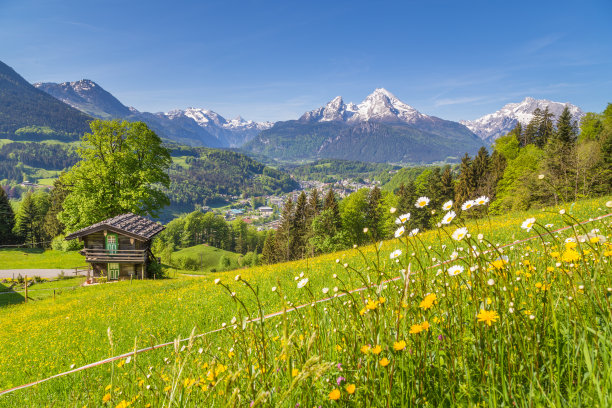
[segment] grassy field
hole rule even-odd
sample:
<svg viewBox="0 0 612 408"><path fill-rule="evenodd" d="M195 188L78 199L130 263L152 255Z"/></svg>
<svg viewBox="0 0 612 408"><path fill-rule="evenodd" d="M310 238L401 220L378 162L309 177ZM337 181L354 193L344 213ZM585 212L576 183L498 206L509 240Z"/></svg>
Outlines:
<svg viewBox="0 0 612 408"><path fill-rule="evenodd" d="M67 252L51 250L45 250L37 248L31 249L24 248L18 249L8 249L4 248L0 250L0 269L53 269L81 267L85 265L85 261L84 256L80 255L77 251L71 251Z"/></svg>
<svg viewBox="0 0 612 408"><path fill-rule="evenodd" d="M212 270L216 271L224 269L228 270L238 268L239 264L238 261L241 255L240 254L205 245L197 245L177 251L172 254L172 260L173 264L182 265L185 259L190 259L190 261L193 265L197 266L197 270L191 270L187 273L198 274L209 272ZM228 263L224 266L220 265L221 257L225 257Z"/></svg>
<svg viewBox="0 0 612 408"><path fill-rule="evenodd" d="M79 289L79 287L85 279L85 277L69 277L64 279L40 282L28 288L28 301L39 301L44 299L53 298L53 296L62 296L65 292ZM0 279L0 307L24 302L25 292L24 288L20 285L14 287L9 292L10 283L6 282L2 283Z"/></svg>
<svg viewBox="0 0 612 408"><path fill-rule="evenodd" d="M610 240L610 218L561 234L549 234L545 231L605 214L608 197L565 206L566 213L560 216L558 208L514 214L464 223L471 234L457 241L449 237L463 221L456 219L451 226L406 238L300 261L191 278L116 283L84 288L51 299L0 308L0 389L17 385L123 352L200 333L238 322L236 328L150 352L47 382L34 388L0 397L0 406L111 406L131 404L137 406L243 406L264 404L272 406L330 406L337 403L347 406L511 406L609 406L612 398L612 332L610 328L611 247L598 239L566 244L564 239L596 229ZM245 318L280 310L366 285L369 289L268 320L265 324L240 324ZM496 246L543 233L544 237L498 250ZM534 216L538 224L529 232L521 228L522 221ZM384 283L387 278L407 275L401 269L410 269L410 277ZM455 276L449 276L450 266L464 268ZM391 260L390 252L400 248L403 254ZM452 261L449 265L429 267L443 261Z"/></svg>

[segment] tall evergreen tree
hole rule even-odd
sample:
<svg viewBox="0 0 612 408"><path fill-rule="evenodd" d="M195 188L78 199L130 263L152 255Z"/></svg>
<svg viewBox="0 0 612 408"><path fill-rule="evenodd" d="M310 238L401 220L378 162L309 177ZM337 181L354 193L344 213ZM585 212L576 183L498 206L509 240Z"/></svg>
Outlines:
<svg viewBox="0 0 612 408"><path fill-rule="evenodd" d="M53 188L50 193L49 199L50 203L50 207L45 216L43 224L43 228L46 235L52 238L62 234L65 228L63 223L58 219L58 215L63 209L63 202L69 191L63 183L61 177L54 181Z"/></svg>
<svg viewBox="0 0 612 408"><path fill-rule="evenodd" d="M478 152L473 161L471 166L472 172L472 176L474 181L475 187L474 195L481 195L485 193L486 186L486 182L490 165L490 158L487 150L485 147L481 147Z"/></svg>
<svg viewBox="0 0 612 408"><path fill-rule="evenodd" d="M441 178L441 189L440 193L443 202L454 199L454 188L453 177L450 165L446 165L442 173Z"/></svg>
<svg viewBox="0 0 612 408"><path fill-rule="evenodd" d="M273 264L278 262L276 249L275 246L275 237L274 230L269 230L266 236L263 247L262 254L262 260L264 264Z"/></svg>
<svg viewBox="0 0 612 408"><path fill-rule="evenodd" d="M275 235L276 258L279 263L290 259L289 252L289 243L292 226L293 210L294 205L290 196L284 204L279 226Z"/></svg>
<svg viewBox="0 0 612 408"><path fill-rule="evenodd" d="M289 235L289 259L302 259L306 252L306 241L308 233L307 229L308 211L308 205L306 193L303 190L297 199L294 213L292 219L292 226Z"/></svg>
<svg viewBox="0 0 612 408"><path fill-rule="evenodd" d="M552 135L554 131L554 126L553 121L554 115L549 111L547 106L537 117L535 117L538 128L536 136L534 143L540 148L544 147Z"/></svg>
<svg viewBox="0 0 612 408"><path fill-rule="evenodd" d="M13 242L14 238L12 231L15 225L15 215L10 204L8 197L4 189L0 185L0 244L9 244Z"/></svg>
<svg viewBox="0 0 612 408"><path fill-rule="evenodd" d="M406 185L402 183L398 192L398 205L397 210L399 214L411 213L415 202L417 198L416 188L415 184L413 180L409 180Z"/></svg>
<svg viewBox="0 0 612 408"><path fill-rule="evenodd" d="M23 199L17 212L15 230L24 243L26 243L35 246L37 242L37 235L36 231L37 223L37 212L32 192L28 192Z"/></svg>
<svg viewBox="0 0 612 408"><path fill-rule="evenodd" d="M472 161L467 153L466 153L462 159L460 166L460 171L455 192L455 202L454 204L456 209L460 209L463 203L468 200L472 199L476 188L476 186L472 170Z"/></svg>
<svg viewBox="0 0 612 408"><path fill-rule="evenodd" d="M576 198L575 183L576 165L575 142L577 138L577 129L567 105L564 109L557 122L557 129L549 140L545 147L546 159L543 164L543 170L546 174L547 180L546 186L551 188L550 195L554 198L555 204L560 200L566 201Z"/></svg>
<svg viewBox="0 0 612 408"><path fill-rule="evenodd" d="M342 222L339 207L334 191L330 188L328 192L325 197L324 203L323 210L330 210L331 214L330 218L336 230L340 230L342 227Z"/></svg>
<svg viewBox="0 0 612 408"><path fill-rule="evenodd" d="M378 240L383 238L383 227L384 217L382 203L382 194L380 189L378 186L374 186L369 192L367 200L366 213L366 218L368 227L374 239Z"/></svg>

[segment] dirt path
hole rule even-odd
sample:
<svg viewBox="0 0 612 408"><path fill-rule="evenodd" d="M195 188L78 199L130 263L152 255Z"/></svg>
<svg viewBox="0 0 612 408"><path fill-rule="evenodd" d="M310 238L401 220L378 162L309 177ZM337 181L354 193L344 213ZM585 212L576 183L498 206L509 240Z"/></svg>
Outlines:
<svg viewBox="0 0 612 408"><path fill-rule="evenodd" d="M65 276L75 276L75 268L66 268L64 269L0 269L0 279L5 278L16 278L20 273L22 277L26 276L31 277L38 276L42 278L55 278L63 272ZM87 271L80 270L78 275L86 275Z"/></svg>

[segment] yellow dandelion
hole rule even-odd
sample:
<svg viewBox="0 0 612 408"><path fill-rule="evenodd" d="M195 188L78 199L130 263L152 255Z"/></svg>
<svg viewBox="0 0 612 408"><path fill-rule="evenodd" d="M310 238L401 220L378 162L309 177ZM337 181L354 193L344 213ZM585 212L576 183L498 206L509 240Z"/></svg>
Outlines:
<svg viewBox="0 0 612 408"><path fill-rule="evenodd" d="M483 322L490 326L491 326L492 322L496 322L499 318L499 316L496 311L489 311L482 309L481 309L479 314L477 315L478 321L479 322Z"/></svg>
<svg viewBox="0 0 612 408"><path fill-rule="evenodd" d="M389 360L385 357L384 357L379 361L381 362L379 362L382 367L386 367L390 362L390 360Z"/></svg>
<svg viewBox="0 0 612 408"><path fill-rule="evenodd" d="M400 351L406 348L406 342L403 340L402 340L398 342L395 342L393 347L395 351Z"/></svg>
<svg viewBox="0 0 612 408"><path fill-rule="evenodd" d="M377 355L381 353L382 351L382 349L380 345L376 345L371 351L372 353Z"/></svg>
<svg viewBox="0 0 612 408"><path fill-rule="evenodd" d="M336 389L333 389L329 394L329 399L334 401L339 399L341 395L340 390Z"/></svg>
<svg viewBox="0 0 612 408"><path fill-rule="evenodd" d="M354 394L356 388L355 384L350 384L346 386L345 389L346 390L348 394Z"/></svg>
<svg viewBox="0 0 612 408"><path fill-rule="evenodd" d="M419 307L425 310L427 310L432 307L437 298L436 294L428 294L419 305Z"/></svg>
<svg viewBox="0 0 612 408"><path fill-rule="evenodd" d="M108 393L103 396L102 400L105 404L107 402L111 399L111 395L112 394Z"/></svg>

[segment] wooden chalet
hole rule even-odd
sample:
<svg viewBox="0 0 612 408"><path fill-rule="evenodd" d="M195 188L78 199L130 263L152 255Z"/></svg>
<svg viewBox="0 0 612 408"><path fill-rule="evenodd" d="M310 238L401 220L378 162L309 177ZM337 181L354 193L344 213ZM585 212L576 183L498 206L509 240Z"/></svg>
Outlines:
<svg viewBox="0 0 612 408"><path fill-rule="evenodd" d="M150 249L153 237L164 229L162 225L139 215L127 213L94 224L66 236L65 240L78 239L84 242L84 248L80 252L89 264L94 277L106 276L109 280L117 280L134 278L147 279L147 264L155 259Z"/></svg>

